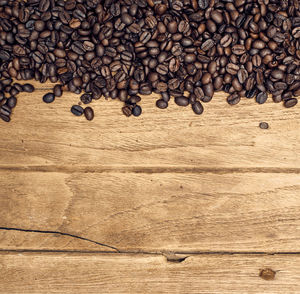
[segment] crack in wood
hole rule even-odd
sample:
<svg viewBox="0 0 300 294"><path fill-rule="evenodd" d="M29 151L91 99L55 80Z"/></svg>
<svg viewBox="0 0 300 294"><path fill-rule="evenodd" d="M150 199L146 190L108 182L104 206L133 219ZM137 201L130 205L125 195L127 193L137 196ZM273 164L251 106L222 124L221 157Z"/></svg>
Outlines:
<svg viewBox="0 0 300 294"><path fill-rule="evenodd" d="M51 234L57 234L63 236L67 236L73 238L79 239L85 241L96 244L97 245L109 248L118 251L116 252L121 252L115 247L99 242L83 237L74 235L74 234L59 232L60 231L42 230L24 229L19 228L5 227L0 227L0 230L11 231L17 231L31 233Z"/></svg>
<svg viewBox="0 0 300 294"><path fill-rule="evenodd" d="M69 237L85 241L101 246L115 250L115 251L83 250L69 250L29 249L6 249L4 248L0 249L0 252L14 252L19 253L23 252L34 253L71 253L94 254L132 254L136 255L141 254L156 255L160 255L165 256L168 262L175 262L180 263L182 262L191 255L300 255L300 251L276 251L272 252L262 251L183 251L176 251L178 250L170 251L161 250L159 251L127 250L121 250L113 246L83 237L68 233L61 232L57 231L45 230L39 230L27 229L8 227L0 227L0 230L9 231L18 231L28 233L55 234Z"/></svg>

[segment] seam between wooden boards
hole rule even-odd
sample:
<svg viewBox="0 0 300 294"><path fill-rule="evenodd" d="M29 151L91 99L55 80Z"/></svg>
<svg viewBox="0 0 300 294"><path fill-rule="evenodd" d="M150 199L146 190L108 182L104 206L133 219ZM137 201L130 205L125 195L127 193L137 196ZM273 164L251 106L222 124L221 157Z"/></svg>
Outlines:
<svg viewBox="0 0 300 294"><path fill-rule="evenodd" d="M216 168L205 167L185 166L173 167L175 166L137 166L133 167L123 166L75 166L43 165L21 166L4 165L0 165L0 171L27 172L44 172L67 173L107 173L111 172L124 173L142 173L146 174L159 173L214 173L218 174L237 173L277 173L296 174L300 174L300 168L289 168L271 167L229 168L224 167Z"/></svg>

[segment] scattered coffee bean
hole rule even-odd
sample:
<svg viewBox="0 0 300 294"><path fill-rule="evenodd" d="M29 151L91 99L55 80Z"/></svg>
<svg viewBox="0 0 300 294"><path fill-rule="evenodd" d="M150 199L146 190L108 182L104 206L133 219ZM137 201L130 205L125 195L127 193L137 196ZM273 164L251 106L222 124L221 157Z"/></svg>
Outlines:
<svg viewBox="0 0 300 294"><path fill-rule="evenodd" d="M136 105L132 110L132 114L137 117L141 115L142 111L142 108L138 105Z"/></svg>
<svg viewBox="0 0 300 294"><path fill-rule="evenodd" d="M93 120L94 116L94 112L92 108L90 107L86 107L84 110L84 114L86 119L89 121Z"/></svg>
<svg viewBox="0 0 300 294"><path fill-rule="evenodd" d="M46 103L52 103L55 99L55 97L53 93L48 93L43 96L43 101Z"/></svg>
<svg viewBox="0 0 300 294"><path fill-rule="evenodd" d="M266 122L261 122L259 125L260 128L263 129L268 129L269 128L269 124Z"/></svg>
<svg viewBox="0 0 300 294"><path fill-rule="evenodd" d="M75 105L71 107L71 112L76 116L80 116L84 113L84 109L80 106L79 105Z"/></svg>

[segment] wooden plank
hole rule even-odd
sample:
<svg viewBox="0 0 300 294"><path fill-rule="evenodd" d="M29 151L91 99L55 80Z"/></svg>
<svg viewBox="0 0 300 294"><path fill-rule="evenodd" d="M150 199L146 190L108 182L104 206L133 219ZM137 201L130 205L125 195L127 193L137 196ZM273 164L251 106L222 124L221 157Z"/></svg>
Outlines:
<svg viewBox="0 0 300 294"><path fill-rule="evenodd" d="M300 251L300 174L272 173L121 173L114 172L85 173L0 171L0 226L34 230L56 231L83 237L112 246L124 251L160 252L164 250L185 252L212 251L240 251L285 252ZM109 249L87 241L59 235L0 230L0 249L69 250L107 250Z"/></svg>
<svg viewBox="0 0 300 294"><path fill-rule="evenodd" d="M300 256L251 256L247 255L237 256L215 256L209 255L191 256L180 263L168 262L164 256L138 255L121 255L115 254L107 255L43 254L0 254L0 293L7 294L40 294L56 293L73 294L114 293L118 294L125 293L147 293L228 294L262 294L281 294L286 293L295 294L300 292L299 276L300 272ZM259 276L260 270L268 267L275 272L275 278L271 280L264 280Z"/></svg>
<svg viewBox="0 0 300 294"><path fill-rule="evenodd" d="M50 105L43 103L41 99L47 90L39 90L32 94L21 93L11 124L0 123L0 146L0 167L33 167L45 166L57 168L79 166L103 168L112 167L116 169L126 167L138 168L145 167L154 169L159 167L172 168L287 168L299 169L300 163L300 111L298 105L293 109L286 109L281 105L269 102L262 106L249 99L242 100L240 104L234 107L227 105L224 94L220 93L215 96L212 102L205 105L205 112L202 117L194 115L189 107L183 109L171 103L167 110L160 110L155 107L156 95L145 97L141 103L145 113L139 118L121 116L121 102L100 100L92 103L96 114L94 122L87 122L83 117L77 118L70 113L70 106L79 102L79 95L67 93ZM262 121L267 121L270 125L270 130L260 130L258 124ZM40 87L53 87L49 84L44 84Z"/></svg>

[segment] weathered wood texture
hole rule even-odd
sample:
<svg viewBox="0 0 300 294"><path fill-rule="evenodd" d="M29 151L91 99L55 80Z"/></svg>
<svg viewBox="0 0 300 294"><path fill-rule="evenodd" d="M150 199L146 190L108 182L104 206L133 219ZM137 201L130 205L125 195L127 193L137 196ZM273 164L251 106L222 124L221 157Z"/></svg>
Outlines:
<svg viewBox="0 0 300 294"><path fill-rule="evenodd" d="M0 270L1 282L0 293L7 294L46 294L50 293L79 294L114 293L118 294L125 293L141 293L146 294L150 293L205 294L250 294L254 293L275 294L295 294L300 293L299 277L300 273L300 256L215 256L209 255L191 256L180 263L170 263L163 256L107 254L103 255L29 254L1 254L0 259ZM259 277L260 269L270 268L276 272L275 279L267 281Z"/></svg>
<svg viewBox="0 0 300 294"><path fill-rule="evenodd" d="M269 101L261 107L252 100L244 99L239 105L232 107L226 104L224 94L217 94L211 103L206 104L203 116L195 116L189 107L180 109L172 103L167 111L155 108L155 97L145 97L142 102L143 116L139 118L127 118L121 115L121 102L100 100L93 104L96 116L92 123L70 114L70 105L78 103L80 97L67 92L50 105L42 103L42 97L53 85L36 83L37 91L33 94L21 93L11 124L0 123L0 250L11 250L0 254L0 293L36 294L51 293L204 293L249 294L254 293L299 294L300 254L254 255L254 253L300 253L300 106L288 110ZM144 255L143 252L162 252L167 251L189 254L199 252L180 263L167 262L163 255ZM275 280L266 281L258 277L259 269L269 267L277 272ZM49 254L44 251L77 251L76 254ZM261 121L268 121L271 129L261 130L258 126ZM23 250L34 250L42 253L19 254ZM228 255L234 252L248 252L248 255ZM98 253L118 250L124 253ZM141 252L136 255L123 252ZM215 255L203 255L212 251Z"/></svg>
<svg viewBox="0 0 300 294"><path fill-rule="evenodd" d="M0 165L12 167L44 166L74 167L83 166L102 168L115 167L139 169L146 167L152 169L165 167L182 168L299 168L300 164L300 115L299 106L292 109L286 109L280 104L269 102L264 105L259 105L252 100L245 99L238 105L233 107L228 105L223 93L216 94L212 102L205 104L205 113L201 116L194 115L190 107L180 108L172 103L167 110L160 110L155 107L156 98L148 96L143 99L142 104L145 113L139 118L121 116L121 103L117 101L108 101L100 100L93 103L96 115L94 122L87 122L83 117L77 118L70 113L70 106L79 102L79 96L67 93L50 105L43 103L41 98L47 90L38 90L33 94L21 94L12 121L8 126L0 122L1 139L0 144ZM262 130L257 127L261 121L267 121L270 125L270 130ZM51 87L48 83L42 87Z"/></svg>
<svg viewBox="0 0 300 294"><path fill-rule="evenodd" d="M0 184L2 188L0 200L0 226L27 229L48 230L74 234L116 247L120 250L155 251L171 250L176 251L243 251L282 252L300 251L300 174L274 173L162 173L120 173L116 172L86 173L4 171L0 173ZM47 234L0 231L0 248L8 249L108 250L101 246L69 237Z"/></svg>

